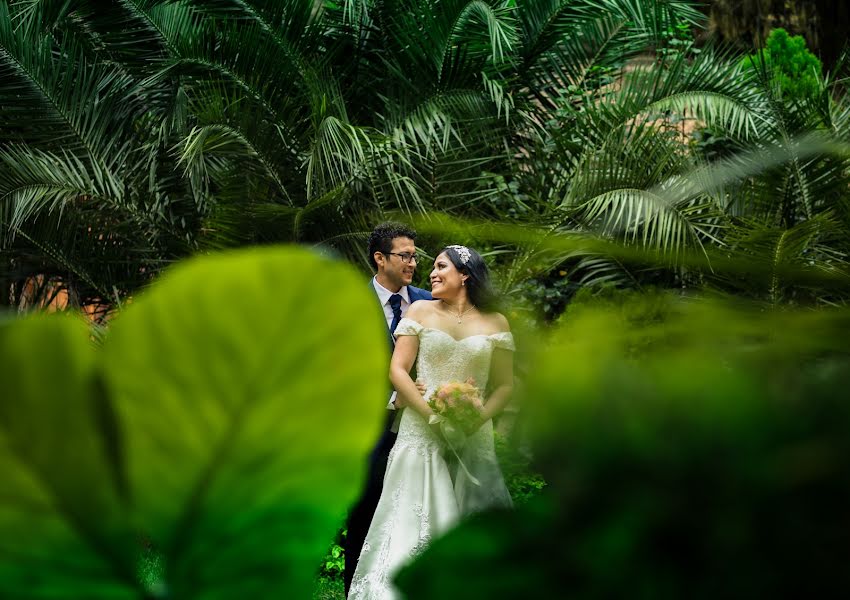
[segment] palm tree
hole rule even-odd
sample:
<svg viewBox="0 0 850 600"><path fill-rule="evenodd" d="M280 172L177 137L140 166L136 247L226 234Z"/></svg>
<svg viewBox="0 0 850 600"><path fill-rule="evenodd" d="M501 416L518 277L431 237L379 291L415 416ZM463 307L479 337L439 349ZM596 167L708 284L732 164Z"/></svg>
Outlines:
<svg viewBox="0 0 850 600"><path fill-rule="evenodd" d="M584 230L635 249L631 262L581 248L549 255L550 261L539 261L539 248L548 246L545 241L519 256L513 271L519 279L532 256L537 255L537 269L567 269L577 284L632 287L647 283L668 287L697 286L752 296L769 301L836 302L848 298L848 175L847 150L834 150L848 141L846 96L838 79L823 80L815 97L796 99L779 89L772 69L763 61L750 62L731 52L706 48L699 52L659 52L645 65L616 71L609 87L581 86L562 110L550 137L534 148L527 168L521 170L527 190L538 184L551 197L549 235L556 238ZM682 122L719 140L707 153L680 129Z"/></svg>
<svg viewBox="0 0 850 600"><path fill-rule="evenodd" d="M514 155L540 133L567 81L642 47L679 16L695 17L687 2L663 2L647 13L639 1L573 2L354 1L337 4L311 1L151 1L94 3L87 0L20 2L0 3L0 66L3 76L0 119L5 276L8 285L37 273L74 288L81 303L111 303L146 281L164 265L193 251L237 244L287 240L317 241L332 238L347 254L356 254L357 234L376 213L391 210L492 214L486 201L496 193L491 173L509 172Z"/></svg>
<svg viewBox="0 0 850 600"><path fill-rule="evenodd" d="M722 243L728 208L719 192L697 192L667 205L652 195L681 179L695 159L657 118L681 112L727 132L743 146L758 138L768 100L742 76L729 56L706 53L696 60L667 53L678 25L698 25L702 15L688 1L606 0L347 0L138 0L105 4L88 0L1 1L0 8L0 201L3 301L20 305L23 290L34 282L66 290L74 303L108 309L156 275L164 266L191 253L238 245L287 241L327 244L354 260L363 260L362 233L385 213L445 214L545 225L553 235L579 228L645 244L672 254ZM656 49L664 59L618 80L629 58ZM508 279L524 277L532 248L527 248L506 264Z"/></svg>

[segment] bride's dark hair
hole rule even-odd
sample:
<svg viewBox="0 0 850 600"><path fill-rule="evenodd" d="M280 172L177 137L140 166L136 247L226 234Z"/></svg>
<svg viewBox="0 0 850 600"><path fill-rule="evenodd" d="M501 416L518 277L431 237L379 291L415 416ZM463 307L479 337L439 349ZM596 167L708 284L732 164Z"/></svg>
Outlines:
<svg viewBox="0 0 850 600"><path fill-rule="evenodd" d="M472 248L461 246L464 250L451 246L447 246L439 253L445 253L459 272L468 276L465 285L470 302L483 312L491 312L497 310L496 296L491 284L489 272L486 264L480 254ZM468 259L464 251L468 251ZM467 258L465 263L463 258Z"/></svg>

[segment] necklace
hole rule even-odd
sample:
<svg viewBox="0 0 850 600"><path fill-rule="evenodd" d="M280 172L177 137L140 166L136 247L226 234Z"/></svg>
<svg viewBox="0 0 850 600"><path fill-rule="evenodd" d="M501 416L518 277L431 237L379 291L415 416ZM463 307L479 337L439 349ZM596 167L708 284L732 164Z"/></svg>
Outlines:
<svg viewBox="0 0 850 600"><path fill-rule="evenodd" d="M463 311L458 313L457 314L451 311L447 308L444 309L450 314L457 319L457 323L460 324L462 323L462 317L468 313L476 308L475 305L470 305L470 307ZM447 307L448 306L443 300L442 304Z"/></svg>

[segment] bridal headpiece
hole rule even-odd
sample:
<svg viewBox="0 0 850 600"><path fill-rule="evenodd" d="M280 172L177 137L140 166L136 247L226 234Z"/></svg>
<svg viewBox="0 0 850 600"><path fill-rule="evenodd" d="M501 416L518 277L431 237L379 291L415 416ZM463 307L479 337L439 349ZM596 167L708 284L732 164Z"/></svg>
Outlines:
<svg viewBox="0 0 850 600"><path fill-rule="evenodd" d="M458 254L462 263L466 265L470 259L471 255L470 250L466 246L460 245L450 245L446 248L450 248L456 251Z"/></svg>

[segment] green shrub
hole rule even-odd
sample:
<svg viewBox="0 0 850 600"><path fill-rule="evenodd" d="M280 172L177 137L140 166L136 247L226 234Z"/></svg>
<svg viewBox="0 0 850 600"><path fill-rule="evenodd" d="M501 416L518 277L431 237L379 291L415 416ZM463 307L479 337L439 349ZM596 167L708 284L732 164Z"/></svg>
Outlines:
<svg viewBox="0 0 850 600"><path fill-rule="evenodd" d="M495 448L505 479L506 484L515 506L521 506L526 504L533 498L539 495L546 485L546 481L541 474L535 471L532 465L531 453L529 449L524 449L519 447L506 437L495 433Z"/></svg>
<svg viewBox="0 0 850 600"><path fill-rule="evenodd" d="M821 88L820 80L823 68L820 60L808 50L805 39L801 36L790 36L783 28L777 28L772 31L766 40L762 55L767 66L772 69L772 75L782 93L791 100L801 100L817 96ZM754 55L745 59L745 68L755 68L759 63L759 55Z"/></svg>
<svg viewBox="0 0 850 600"><path fill-rule="evenodd" d="M845 476L850 470L850 343L844 334L850 324L850 312L790 313L651 298L645 307L637 296L613 308L585 306L569 315L549 344L542 343L528 392L536 463L548 483L542 493L514 511L480 515L437 541L398 576L398 583L409 599L520 598L533 589L535 597L606 598L694 598L831 597L850 586L850 577L842 561L850 542L850 480Z"/></svg>
<svg viewBox="0 0 850 600"><path fill-rule="evenodd" d="M344 540L347 534L347 529L343 529L338 536L336 540L332 542L322 562L319 576L330 579L342 578L345 568L345 561Z"/></svg>

